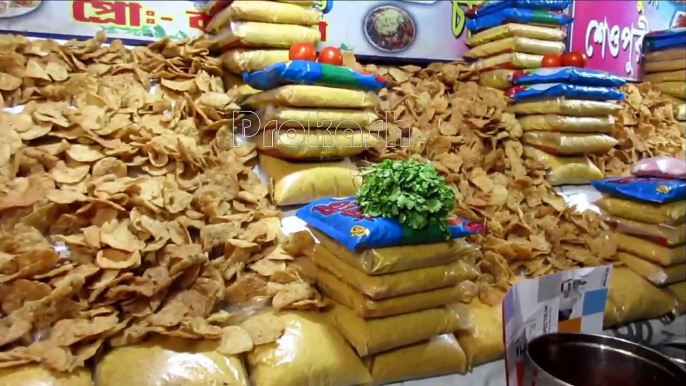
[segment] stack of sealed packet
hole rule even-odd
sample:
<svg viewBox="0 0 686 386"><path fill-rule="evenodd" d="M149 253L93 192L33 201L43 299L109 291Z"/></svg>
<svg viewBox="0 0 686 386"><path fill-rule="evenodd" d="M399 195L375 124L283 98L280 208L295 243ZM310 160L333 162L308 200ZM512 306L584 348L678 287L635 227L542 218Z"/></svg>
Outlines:
<svg viewBox="0 0 686 386"><path fill-rule="evenodd" d="M323 293L335 302L331 315L336 325L361 357L366 358L375 385L448 374L466 372L468 359L452 333L468 327L469 318L447 304L472 301L477 292L474 280L480 275L474 264L479 250L459 238L478 233L483 226L456 219L449 227L452 239L448 241L438 229L419 231L406 229L395 220L365 217L360 211L355 197L321 199L298 210L295 214L305 222L319 242L311 258L318 267L317 282Z"/></svg>
<svg viewBox="0 0 686 386"><path fill-rule="evenodd" d="M643 39L643 59L645 76L643 80L649 82L671 99L675 112L675 118L681 121L686 121L686 28L681 27L664 31L656 31L648 33Z"/></svg>

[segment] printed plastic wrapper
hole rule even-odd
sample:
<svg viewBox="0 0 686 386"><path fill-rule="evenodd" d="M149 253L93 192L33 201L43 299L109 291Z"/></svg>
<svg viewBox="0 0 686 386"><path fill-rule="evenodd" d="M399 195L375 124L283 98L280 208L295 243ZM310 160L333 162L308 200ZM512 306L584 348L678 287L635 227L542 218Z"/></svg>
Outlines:
<svg viewBox="0 0 686 386"><path fill-rule="evenodd" d="M284 62L289 60L289 51L276 49L235 49L224 53L221 57L222 62L229 71L239 74L245 72L258 71L276 63Z"/></svg>
<svg viewBox="0 0 686 386"><path fill-rule="evenodd" d="M328 109L299 109L287 107L282 107L269 105L259 109L257 113L263 128L269 129L277 127L280 129L290 128L315 129L319 128L324 130L328 129L333 132L340 131L343 135L343 129L354 129L346 132L352 134L354 131L358 136L357 140L359 141L360 133L367 133L367 129L375 122L379 120L378 115L372 110ZM348 145L352 145L350 141L346 142L341 142L341 146ZM371 142L367 147L373 146L376 142Z"/></svg>
<svg viewBox="0 0 686 386"><path fill-rule="evenodd" d="M651 241L658 245L667 246L675 246L686 242L686 224L678 224L673 226L661 224L651 224L613 216L606 213L601 213L601 219L614 230L620 233L637 236Z"/></svg>
<svg viewBox="0 0 686 386"><path fill-rule="evenodd" d="M384 318L370 319L359 318L351 309L342 305L336 304L330 313L337 327L355 349L360 357L390 350L427 340L435 336L461 330L469 327L466 320L455 312L446 307L436 308Z"/></svg>
<svg viewBox="0 0 686 386"><path fill-rule="evenodd" d="M664 60L652 62L647 62L643 64L644 70L646 74L658 73L674 71L682 71L686 70L686 58L679 58L681 59Z"/></svg>
<svg viewBox="0 0 686 386"><path fill-rule="evenodd" d="M552 131L576 133L606 133L611 132L615 124L615 120L613 116L599 117L578 117L549 114L543 115L530 115L517 118L523 131Z"/></svg>
<svg viewBox="0 0 686 386"><path fill-rule="evenodd" d="M480 73L478 79L479 85L486 87L491 87L500 90L505 90L512 87L511 77L515 70L494 70Z"/></svg>
<svg viewBox="0 0 686 386"><path fill-rule="evenodd" d="M358 203L355 197L342 197L337 198L325 198L312 203L298 210L295 215L312 227L317 229L352 251L375 248L434 243L446 240L446 235L436 226L430 225L422 230L411 229L399 223L397 219L383 218L371 218L362 214L358 207ZM483 225L460 218L455 218L447 220L451 240L481 233L484 229Z"/></svg>
<svg viewBox="0 0 686 386"><path fill-rule="evenodd" d="M602 134L587 134L550 132L538 131L536 132L525 132L522 139L524 143L554 155L598 154L605 154L619 142L611 136Z"/></svg>
<svg viewBox="0 0 686 386"><path fill-rule="evenodd" d="M584 85L600 87L621 87L627 83L624 79L606 72L597 70L574 67L562 67L558 68L545 68L533 70L516 70L512 76L512 84L519 85L562 83L577 85Z"/></svg>
<svg viewBox="0 0 686 386"><path fill-rule="evenodd" d="M331 160L359 154L376 144L377 138L374 134L364 131L352 131L336 130L332 131L322 130L303 130L282 128L278 130L269 129L262 132L255 141L260 154L265 154L288 160Z"/></svg>
<svg viewBox="0 0 686 386"><path fill-rule="evenodd" d="M452 303L471 301L478 291L475 284L469 281L463 282L456 286L409 295L400 296L382 300L374 300L363 295L353 288L337 278L331 273L320 267L317 273L317 283L326 295L335 301L349 308L359 316L363 318L382 318L420 311L440 307Z"/></svg>
<svg viewBox="0 0 686 386"><path fill-rule="evenodd" d="M218 13L234 1L235 0L208 0L203 8L204 13L210 16L213 16Z"/></svg>
<svg viewBox="0 0 686 386"><path fill-rule="evenodd" d="M393 247L367 249L356 252L351 251L316 229L310 227L310 230L322 245L340 259L344 261L349 265L369 275L381 275L402 272L419 269L446 265L459 261L463 261L473 264L480 251L474 246L461 239L451 240L438 243Z"/></svg>
<svg viewBox="0 0 686 386"><path fill-rule="evenodd" d="M414 345L379 354L371 358L369 366L374 385L379 385L416 379L420 379L457 373L461 374L467 372L467 362L465 353L452 333L433 337L427 342Z"/></svg>
<svg viewBox="0 0 686 386"><path fill-rule="evenodd" d="M672 82L654 83L652 86L659 90L665 94L684 100L686 99L686 83L682 81L676 81Z"/></svg>
<svg viewBox="0 0 686 386"><path fill-rule="evenodd" d="M603 173L587 156L575 157L561 157L548 154L543 151L527 146L523 148L526 157L540 162L544 164L548 170L546 178L550 184L554 186L567 185L585 185L596 179L603 178Z"/></svg>
<svg viewBox="0 0 686 386"><path fill-rule="evenodd" d="M672 178L681 179L686 179L686 160L668 156L656 156L637 162L632 168L631 173L636 176L645 177Z"/></svg>
<svg viewBox="0 0 686 386"><path fill-rule="evenodd" d="M231 4L216 14L207 25L205 29L207 32L215 34L220 32L221 28L227 25L231 22L241 21L299 25L306 26L316 25L321 19L322 15L320 11L312 7L308 8L292 4L269 1L235 1Z"/></svg>
<svg viewBox="0 0 686 386"><path fill-rule="evenodd" d="M385 299L393 297L412 294L454 286L464 281L476 279L479 274L475 267L463 261L458 261L448 265L420 269L391 274L371 276L367 275L342 261L320 244L316 248L311 258L319 268L325 269L336 277L366 296L376 300Z"/></svg>
<svg viewBox="0 0 686 386"><path fill-rule="evenodd" d="M247 355L247 362L253 386L317 385L326 386L366 384L371 381L369 372L364 365L324 313L318 312L289 312L277 314L286 324L285 332L275 343L257 346Z"/></svg>
<svg viewBox="0 0 686 386"><path fill-rule="evenodd" d="M5 386L92 386L93 384L90 371L86 368L80 368L72 372L58 372L37 364L29 364L18 367L0 368L0 385Z"/></svg>
<svg viewBox="0 0 686 386"><path fill-rule="evenodd" d="M513 23L508 23L473 34L466 39L465 43L469 46L477 46L491 42L511 37L521 37L549 41L564 41L567 36L565 30L558 28L553 28Z"/></svg>
<svg viewBox="0 0 686 386"><path fill-rule="evenodd" d="M316 62L299 60L295 60L282 63L278 63L256 72L243 74L243 81L257 89L268 90L282 86L292 84L316 85L321 86L379 92L386 84L385 79L381 76L369 73L363 73L355 69Z"/></svg>
<svg viewBox="0 0 686 386"><path fill-rule="evenodd" d="M115 348L104 356L97 364L95 370L95 384L99 386L145 385L156 384L180 384L192 386L213 385L248 386L249 382L240 357L236 356L226 356L215 351L220 342L207 340L186 340L178 338L163 336L158 336L147 342L134 345Z"/></svg>
<svg viewBox="0 0 686 386"><path fill-rule="evenodd" d="M509 105L508 112L518 115L547 114L551 114L582 117L606 117L615 113L622 109L619 104L611 102L558 98L556 99L548 99L520 102Z"/></svg>
<svg viewBox="0 0 686 386"><path fill-rule="evenodd" d="M609 281L608 300L606 304L604 318L604 327L608 328L641 320L653 319L663 316L672 311L675 305L675 300L669 291L657 288L627 267L618 267L613 269Z"/></svg>
<svg viewBox="0 0 686 386"><path fill-rule="evenodd" d="M633 271L652 283L657 286L662 286L684 281L686 280L686 264L681 264L666 268L652 263L639 257L623 252L618 252L615 257L619 261L623 263Z"/></svg>
<svg viewBox="0 0 686 386"><path fill-rule="evenodd" d="M380 100L377 94L371 92L307 85L289 85L257 94L247 99L244 103L247 107L257 108L269 105L276 105L307 108L349 108L354 109L373 108L378 106Z"/></svg>
<svg viewBox="0 0 686 386"><path fill-rule="evenodd" d="M505 351L503 336L502 308L500 305L496 306L490 306L485 304L478 300L474 300L469 304L465 306L469 312L471 329L458 331L456 334L460 344L466 354L468 362L469 368L473 368L503 358Z"/></svg>
<svg viewBox="0 0 686 386"><path fill-rule="evenodd" d="M572 85L560 83L547 83L543 84L515 86L506 91L506 95L516 101L524 101L534 99L565 98L604 101L612 100L619 101L624 100L624 94L621 90L614 88Z"/></svg>
<svg viewBox="0 0 686 386"><path fill-rule="evenodd" d="M355 194L361 181L357 170L350 160L346 159L339 162L317 163L298 163L290 162L265 155L260 155L260 163L264 171L269 177L269 189L271 197L274 203L280 206L285 206L309 203L324 197Z"/></svg>
<svg viewBox="0 0 686 386"><path fill-rule="evenodd" d="M504 39L495 41L474 47L464 54L465 58L476 59L483 58L504 53L508 53L515 52L542 55L553 54L562 54L565 50L565 42L549 41L519 37L511 37Z"/></svg>
<svg viewBox="0 0 686 386"><path fill-rule="evenodd" d="M484 2L465 12L468 18L473 18L480 17L509 8L514 8L531 9L535 10L539 9L546 10L563 11L571 5L572 1L570 0L492 0Z"/></svg>
<svg viewBox="0 0 686 386"><path fill-rule="evenodd" d="M604 197L594 203L595 205L612 215L622 218L653 224L659 224L676 225L684 222L686 218L686 201L681 201L665 204L661 204L641 203L618 198Z"/></svg>
<svg viewBox="0 0 686 386"><path fill-rule="evenodd" d="M669 60L680 59L686 57L686 48L675 48L664 50L657 52L645 53L642 59L644 63L648 62L652 62L665 60Z"/></svg>
<svg viewBox="0 0 686 386"><path fill-rule="evenodd" d="M543 57L542 55L538 55L522 53L507 53L481 59L469 65L471 70L480 72L489 70L502 69L515 69L540 68Z"/></svg>
<svg viewBox="0 0 686 386"><path fill-rule="evenodd" d="M643 80L654 84L658 83L667 82L682 82L686 81L686 70L677 70L675 71L663 72L659 72L645 75Z"/></svg>
<svg viewBox="0 0 686 386"><path fill-rule="evenodd" d="M481 17L466 20L466 25L469 30L473 32L477 32L499 26L506 23L534 24L556 26L562 26L570 24L573 20L573 18L562 13L540 10L517 8L506 8L499 11L491 13Z"/></svg>
<svg viewBox="0 0 686 386"><path fill-rule="evenodd" d="M284 24L276 24L256 22L232 22L223 30L212 38L221 51L227 51L231 49L244 47L273 48L287 48L296 43L309 43L314 45L318 44L321 38L321 34L317 26L309 27L296 25Z"/></svg>
<svg viewBox="0 0 686 386"><path fill-rule="evenodd" d="M677 48L681 48L686 46L686 28L673 28L668 30L652 31L645 35L643 42L643 48L645 52L649 53Z"/></svg>
<svg viewBox="0 0 686 386"><path fill-rule="evenodd" d="M652 262L664 267L669 267L681 264L686 262L686 244L670 247L662 246L654 243L648 240L617 232L613 232L611 235L612 240L616 243L619 250L623 251Z"/></svg>
<svg viewBox="0 0 686 386"><path fill-rule="evenodd" d="M593 181L592 186L602 193L621 198L643 202L647 202L661 204L683 200L686 196L686 180L669 179L650 177L614 177L605 179Z"/></svg>

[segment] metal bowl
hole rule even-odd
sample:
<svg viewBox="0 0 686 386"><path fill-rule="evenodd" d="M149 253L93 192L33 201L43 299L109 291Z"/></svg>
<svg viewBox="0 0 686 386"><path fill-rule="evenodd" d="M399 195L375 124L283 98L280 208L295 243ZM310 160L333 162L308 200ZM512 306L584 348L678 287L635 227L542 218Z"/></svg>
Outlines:
<svg viewBox="0 0 686 386"><path fill-rule="evenodd" d="M526 365L530 373L535 374L537 386L584 386L588 385L599 386L638 386L657 385L661 386L682 385L686 378L686 371L667 357L652 349L621 339L599 335L555 333L539 336L528 343L525 355Z"/></svg>

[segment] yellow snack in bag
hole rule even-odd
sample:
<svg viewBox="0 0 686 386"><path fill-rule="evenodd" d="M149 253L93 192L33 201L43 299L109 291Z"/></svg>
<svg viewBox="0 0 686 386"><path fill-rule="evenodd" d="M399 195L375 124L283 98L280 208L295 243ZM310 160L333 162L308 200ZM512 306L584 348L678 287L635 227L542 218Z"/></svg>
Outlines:
<svg viewBox="0 0 686 386"><path fill-rule="evenodd" d="M607 152L619 142L611 136L602 134L584 134L535 131L524 133L522 140L525 144L541 149L550 154L559 155L592 154L603 154Z"/></svg>
<svg viewBox="0 0 686 386"><path fill-rule="evenodd" d="M374 122L379 120L379 116L372 110L328 109L299 109L269 105L262 108L258 111L258 115L264 128L291 128L328 129L332 132L341 131L345 129L367 130Z"/></svg>
<svg viewBox="0 0 686 386"><path fill-rule="evenodd" d="M618 252L615 257L633 271L652 283L658 286L666 285L686 280L686 264L679 264L667 268L654 264L649 261L625 252Z"/></svg>
<svg viewBox="0 0 686 386"><path fill-rule="evenodd" d="M548 171L546 178L553 186L566 185L581 185L588 184L593 180L601 179L604 177L602 172L587 156L570 157L554 156L532 147L524 146L524 153L527 158L533 159L542 163L547 167Z"/></svg>
<svg viewBox="0 0 686 386"><path fill-rule="evenodd" d="M682 244L686 242L686 224L683 223L672 226L664 224L653 224L635 221L629 219L612 216L606 213L601 213L601 219L614 230L620 233L633 235L648 239L660 245L671 246Z"/></svg>
<svg viewBox="0 0 686 386"><path fill-rule="evenodd" d="M683 100L686 99L686 82L682 81L674 81L672 82L654 83L653 86L665 94L678 98Z"/></svg>
<svg viewBox="0 0 686 386"><path fill-rule="evenodd" d="M58 372L37 364L28 364L17 367L3 368L0 369L0 386L92 386L93 384L90 371L86 368L81 368L72 372Z"/></svg>
<svg viewBox="0 0 686 386"><path fill-rule="evenodd" d="M498 70L493 70L484 72L479 74L478 81L481 86L494 88L500 90L505 90L512 87L511 79L512 75L515 71L511 70L500 69Z"/></svg>
<svg viewBox="0 0 686 386"><path fill-rule="evenodd" d="M541 64L543 57L542 55L538 55L522 53L506 53L478 60L470 65L470 70L480 72L488 70L501 69L534 69L541 68Z"/></svg>
<svg viewBox="0 0 686 386"><path fill-rule="evenodd" d="M316 229L309 228L315 237L324 247L349 265L369 275L378 275L394 273L424 268L440 266L453 263L457 261L463 261L473 264L479 252L475 246L461 239L456 239L439 243L370 249L358 252L352 252L343 246Z"/></svg>
<svg viewBox="0 0 686 386"><path fill-rule="evenodd" d="M312 258L316 265L326 270L364 295L376 300L418 293L453 286L467 280L474 280L480 273L473 266L461 261L447 265L420 269L384 275L369 276L340 260L320 244L315 249Z"/></svg>
<svg viewBox="0 0 686 386"><path fill-rule="evenodd" d="M379 139L375 134L362 130L330 130L303 130L282 128L278 130L264 130L256 140L258 152L283 159L299 160L316 159L333 159L356 155L361 153L375 145Z"/></svg>
<svg viewBox="0 0 686 386"><path fill-rule="evenodd" d="M457 373L461 374L467 372L467 362L465 354L460 345L451 333L434 337L427 342L414 345L379 354L373 357L369 366L374 385L378 385L439 376Z"/></svg>
<svg viewBox="0 0 686 386"><path fill-rule="evenodd" d="M218 47L223 52L236 48L246 47L279 48L287 48L296 43L309 43L315 45L321 40L321 34L317 26L309 27L297 25L283 24L274 24L258 22L230 22L228 26L218 34L214 36L213 41Z"/></svg>
<svg viewBox="0 0 686 386"><path fill-rule="evenodd" d="M553 114L569 116L586 117L606 117L615 113L621 109L620 105L610 102L583 100L571 100L561 98L557 99L540 100L525 102L518 102L508 106L508 112L518 115L547 114Z"/></svg>
<svg viewBox="0 0 686 386"><path fill-rule="evenodd" d="M659 204L643 203L606 196L595 202L595 205L612 215L622 218L653 224L658 224L677 225L684 222L686 218L686 201L681 201L664 204Z"/></svg>
<svg viewBox="0 0 686 386"><path fill-rule="evenodd" d="M348 307L361 317L366 318L378 318L387 317L439 307L452 303L471 300L477 293L476 285L471 282L463 282L456 286L409 295L402 296L381 300L374 300L363 295L324 269L319 269L317 273L317 283L324 293L335 301Z"/></svg>
<svg viewBox="0 0 686 386"><path fill-rule="evenodd" d="M224 53L221 57L222 62L229 71L239 74L243 72L251 72L261 70L276 63L285 62L289 60L289 50L269 49L235 49Z"/></svg>
<svg viewBox="0 0 686 386"><path fill-rule="evenodd" d="M565 40L566 34L563 29L543 27L524 24L509 23L503 25L485 30L468 37L465 43L469 46L478 46L487 43L511 37L522 37L547 41L554 41L561 42Z"/></svg>
<svg viewBox="0 0 686 386"><path fill-rule="evenodd" d="M664 50L643 54L643 62L650 62L668 60L680 59L686 57L686 48L674 48L670 49Z"/></svg>
<svg viewBox="0 0 686 386"><path fill-rule="evenodd" d="M686 103L676 106L674 106L674 110L675 119L679 121L686 121Z"/></svg>
<svg viewBox="0 0 686 386"><path fill-rule="evenodd" d="M644 63L644 69L646 74L673 71L678 70L682 70L682 71L686 69L686 57L680 57L682 58L667 60L653 61Z"/></svg>
<svg viewBox="0 0 686 386"><path fill-rule="evenodd" d="M305 7L311 7L315 5L316 1L314 0L276 0L276 1L284 3L296 4L297 5Z"/></svg>
<svg viewBox="0 0 686 386"><path fill-rule="evenodd" d="M644 80L646 82L657 83L678 81L682 82L686 81L686 71L682 70L676 70L678 71L661 72L650 74L645 75Z"/></svg>
<svg viewBox="0 0 686 386"><path fill-rule="evenodd" d="M686 282L682 282L680 283L674 284L669 286L668 289L673 293L677 300L681 303L686 303Z"/></svg>
<svg viewBox="0 0 686 386"><path fill-rule="evenodd" d="M368 319L359 318L350 308L337 304L330 313L340 331L361 357L386 351L424 341L441 334L450 333L467 327L466 322L455 312L445 307L441 308L435 308L384 318Z"/></svg>
<svg viewBox="0 0 686 386"><path fill-rule="evenodd" d="M206 32L214 34L218 33L232 21L243 21L310 26L318 24L321 18L321 11L311 7L303 7L298 5L268 1L248 0L236 0L215 15L205 28Z"/></svg>
<svg viewBox="0 0 686 386"><path fill-rule="evenodd" d="M493 307L485 304L478 300L474 300L470 304L466 305L467 311L471 316L470 324L472 329L458 331L456 334L460 344L465 352L467 357L469 368L473 368L500 359L504 356L505 350L503 338L502 310L501 306Z"/></svg>
<svg viewBox="0 0 686 386"><path fill-rule="evenodd" d="M119 347L106 354L97 364L95 370L95 384L99 386L146 385L159 384L170 385L175 384L193 386L218 385L241 386L248 386L249 382L240 357L223 355L214 350L219 346L220 341L198 340L187 340L165 336L158 336L147 342L130 346Z"/></svg>
<svg viewBox="0 0 686 386"><path fill-rule="evenodd" d="M562 54L565 50L565 43L561 41L550 41L520 37L511 37L483 44L472 48L463 55L467 58L474 59L484 58L505 53L510 53L514 52L541 55L554 54Z"/></svg>
<svg viewBox="0 0 686 386"><path fill-rule="evenodd" d="M617 245L618 249L658 264L664 267L674 266L678 264L686 262L686 244L674 247L664 247L647 240L613 231L612 238Z"/></svg>
<svg viewBox="0 0 686 386"><path fill-rule="evenodd" d="M523 131L552 131L576 133L606 133L611 131L615 123L614 116L596 117L575 117L551 114L544 114L542 115L530 115L519 117L518 119Z"/></svg>
<svg viewBox="0 0 686 386"><path fill-rule="evenodd" d="M286 324L285 333L274 343L257 346L247 354L247 361L253 386L277 386L304 385L328 386L365 384L371 380L368 370L323 313L319 312L287 312L278 315Z"/></svg>
<svg viewBox="0 0 686 386"><path fill-rule="evenodd" d="M209 0L203 8L204 13L210 16L213 16L219 12L227 6L233 2L233 0Z"/></svg>
<svg viewBox="0 0 686 386"><path fill-rule="evenodd" d="M298 163L290 162L265 155L260 155L260 164L269 177L269 189L272 200L276 205L285 206L303 204L325 197L340 197L354 195L362 181L357 170L350 160L346 159L339 162L317 163Z"/></svg>
<svg viewBox="0 0 686 386"><path fill-rule="evenodd" d="M371 92L307 85L288 85L271 90L262 92L251 97L244 101L245 105L252 108L259 108L268 105L277 105L294 107L315 108L349 108L353 109L374 108L379 104L379 96Z"/></svg>

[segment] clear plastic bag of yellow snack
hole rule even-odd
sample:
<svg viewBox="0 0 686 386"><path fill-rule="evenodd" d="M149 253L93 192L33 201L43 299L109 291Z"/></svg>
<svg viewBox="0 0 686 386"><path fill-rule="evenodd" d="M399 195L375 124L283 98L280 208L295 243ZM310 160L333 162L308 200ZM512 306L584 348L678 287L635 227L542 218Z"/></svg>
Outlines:
<svg viewBox="0 0 686 386"><path fill-rule="evenodd" d="M494 88L500 90L505 90L512 87L511 78L512 74L516 71L513 70L500 69L483 72L479 74L478 81L481 86Z"/></svg>
<svg viewBox="0 0 686 386"><path fill-rule="evenodd" d="M505 53L510 53L514 52L540 55L555 54L562 54L565 50L565 43L561 41L550 41L520 37L511 37L502 39L476 46L472 48L463 55L467 58L474 59L484 58Z"/></svg>
<svg viewBox="0 0 686 386"><path fill-rule="evenodd" d="M673 81L669 82L655 83L652 86L659 90L663 93L671 96L677 98L684 100L686 99L686 82L682 81Z"/></svg>
<svg viewBox="0 0 686 386"><path fill-rule="evenodd" d="M665 268L642 258L623 252L618 252L615 256L617 260L623 263L630 269L656 286L661 286L683 281L686 280L686 264L680 264Z"/></svg>
<svg viewBox="0 0 686 386"><path fill-rule="evenodd" d="M602 134L596 134L564 133L536 131L534 132L525 132L522 138L523 143L537 148L550 154L559 155L594 154L605 154L619 142L611 136Z"/></svg>
<svg viewBox="0 0 686 386"><path fill-rule="evenodd" d="M217 46L220 51L225 52L231 49L248 47L265 48L287 48L296 43L309 43L315 45L321 40L321 34L317 26L309 27L297 25L283 24L276 24L256 22L231 22L221 32L214 36L212 42Z"/></svg>
<svg viewBox="0 0 686 386"><path fill-rule="evenodd" d="M502 309L500 305L493 307L485 304L477 299L466 305L450 305L454 307L466 308L466 312L470 315L470 321L471 329L458 331L456 334L460 344L465 352L467 357L469 368L473 368L500 359L504 356L505 350L503 338Z"/></svg>
<svg viewBox="0 0 686 386"><path fill-rule="evenodd" d="M686 303L686 282L682 282L674 284L673 284L668 287L668 288L673 294L676 298L678 302L683 303L681 304Z"/></svg>
<svg viewBox="0 0 686 386"><path fill-rule="evenodd" d="M461 316L456 312L446 307L429 309L385 318L364 319L355 314L351 309L336 303L330 313L337 327L355 349L360 357L390 350L427 340L435 336L460 330L470 327L465 316Z"/></svg>
<svg viewBox="0 0 686 386"><path fill-rule="evenodd" d="M665 246L675 246L686 242L686 224L683 223L674 225L658 224L653 224L636 221L611 215L607 213L601 213L601 219L614 230L621 233L638 236L651 241L657 244Z"/></svg>
<svg viewBox="0 0 686 386"><path fill-rule="evenodd" d="M163 336L158 336L147 342L115 348L100 359L95 368L95 384L99 386L110 386L163 384L167 385L174 384L193 386L215 385L248 386L249 384L240 356L226 356L215 351L221 341L201 340L186 340L178 338Z"/></svg>
<svg viewBox="0 0 686 386"><path fill-rule="evenodd" d="M0 369L0 385L5 386L92 386L93 382L90 370L84 367L71 372L58 372L38 364L28 364L15 367L3 368Z"/></svg>
<svg viewBox="0 0 686 386"><path fill-rule="evenodd" d="M506 53L478 60L470 65L470 70L479 72L499 69L534 69L541 68L541 64L543 57L542 55L538 55L522 53Z"/></svg>
<svg viewBox="0 0 686 386"><path fill-rule="evenodd" d="M231 22L241 21L310 26L316 25L320 20L322 15L320 11L312 7L304 7L293 4L254 0L236 0L215 15L205 28L206 32L214 34L218 33Z"/></svg>
<svg viewBox="0 0 686 386"><path fill-rule="evenodd" d="M651 241L617 232L612 232L611 237L616 244L619 250L629 253L664 267L668 267L677 265L686 262L686 244L673 247L667 247L656 244Z"/></svg>
<svg viewBox="0 0 686 386"><path fill-rule="evenodd" d="M543 27L523 24L509 23L493 28L491 28L475 34L467 38L466 43L469 46L477 46L491 42L511 37L522 37L547 41L552 41L561 42L565 40L566 36L564 29Z"/></svg>
<svg viewBox="0 0 686 386"><path fill-rule="evenodd" d="M674 115L676 120L681 121L686 121L686 103L682 103L682 104L674 106Z"/></svg>
<svg viewBox="0 0 686 386"><path fill-rule="evenodd" d="M477 247L461 239L456 239L444 242L438 243L382 248L369 249L358 252L352 252L348 249L314 228L309 228L315 237L324 247L349 265L369 275L379 275L402 272L419 269L446 265L459 261L464 261L469 264L475 264L475 260L480 252Z"/></svg>
<svg viewBox="0 0 686 386"><path fill-rule="evenodd" d="M604 327L608 328L641 320L658 318L672 311L677 303L670 291L657 288L627 267L617 267L612 270L609 281L608 299L606 303L604 318Z"/></svg>
<svg viewBox="0 0 686 386"><path fill-rule="evenodd" d="M232 0L210 0L205 3L203 9L202 7L204 13L210 16L213 16L222 10L234 1Z"/></svg>
<svg viewBox="0 0 686 386"><path fill-rule="evenodd" d="M380 140L376 134L363 130L345 130L335 131L282 128L278 130L267 129L260 132L259 136L253 140L261 154L266 154L283 159L296 160L325 160L338 159L359 154L374 146Z"/></svg>
<svg viewBox="0 0 686 386"><path fill-rule="evenodd" d="M223 65L230 71L237 74L244 72L251 72L261 70L276 63L285 62L289 60L289 51L277 49L235 49L224 53L221 57Z"/></svg>
<svg viewBox="0 0 686 386"><path fill-rule="evenodd" d="M299 109L269 105L260 109L257 113L264 128L295 128L316 129L320 128L327 129L332 132L342 131L346 129L363 130L367 131L373 123L379 120L379 116L371 109L354 110L348 109Z"/></svg>
<svg viewBox="0 0 686 386"><path fill-rule="evenodd" d="M324 293L335 301L349 307L359 316L365 318L381 318L404 314L443 306L447 304L466 301L470 301L478 292L475 284L469 280L454 286L411 295L407 295L381 300L374 300L361 294L355 289L348 285L331 273L320 267L317 273L317 283Z"/></svg>
<svg viewBox="0 0 686 386"><path fill-rule="evenodd" d="M686 48L674 48L670 49L664 50L643 54L643 62L650 62L668 60L680 59L686 57Z"/></svg>
<svg viewBox="0 0 686 386"><path fill-rule="evenodd" d="M268 105L274 105L309 108L349 108L354 109L375 108L379 103L379 98L377 94L371 92L307 85L289 85L257 94L247 99L244 103L247 107L258 108Z"/></svg>
<svg viewBox="0 0 686 386"><path fill-rule="evenodd" d="M686 71L682 70L675 70L677 71L663 72L659 72L645 75L644 80L646 82L650 82L654 84L656 83L669 82L682 82L686 81Z"/></svg>
<svg viewBox="0 0 686 386"><path fill-rule="evenodd" d="M458 373L463 375L467 370L467 361L465 353L453 334L445 334L436 336L425 342L375 355L370 359L369 366L374 385L381 385L409 380L420 379Z"/></svg>
<svg viewBox="0 0 686 386"><path fill-rule="evenodd" d="M647 74L657 73L664 72L680 70L686 70L686 57L680 57L682 58L667 60L663 60L646 62L643 64L646 75Z"/></svg>
<svg viewBox="0 0 686 386"><path fill-rule="evenodd" d="M451 264L383 275L370 276L354 268L338 258L330 251L320 244L315 249L312 258L316 265L327 270L335 276L364 295L376 300L418 293L453 286L467 280L475 280L480 272L473 266L463 261L458 261Z"/></svg>
<svg viewBox="0 0 686 386"><path fill-rule="evenodd" d="M525 102L518 102L508 107L508 112L518 115L552 114L581 117L606 117L615 113L621 109L621 105L610 102L557 98L557 99L540 100Z"/></svg>
<svg viewBox="0 0 686 386"><path fill-rule="evenodd" d="M340 197L354 195L361 183L361 178L357 170L351 161L347 159L337 162L320 163L290 162L265 155L260 155L260 165L269 178L269 189L272 200L276 205L285 206L303 204L325 197Z"/></svg>
<svg viewBox="0 0 686 386"><path fill-rule="evenodd" d="M547 167L548 171L546 178L553 186L566 185L580 185L589 184L590 181L603 178L603 173L588 157L584 156L555 156L529 146L524 146L524 153L527 158L535 160L542 163Z"/></svg>
<svg viewBox="0 0 686 386"><path fill-rule="evenodd" d="M553 131L573 133L606 133L611 131L615 123L614 116L596 117L578 117L550 114L542 114L540 115L528 115L517 118L523 131Z"/></svg>
<svg viewBox="0 0 686 386"><path fill-rule="evenodd" d="M686 218L686 201L679 201L666 204L660 204L644 203L605 196L594 203L595 205L604 210L609 214L618 217L653 224L660 224L675 225L682 224Z"/></svg>
<svg viewBox="0 0 686 386"><path fill-rule="evenodd" d="M276 0L277 2L294 4L305 7L311 7L315 5L316 4L316 0Z"/></svg>
<svg viewBox="0 0 686 386"><path fill-rule="evenodd" d="M286 323L285 333L275 343L257 346L245 356L253 386L278 386L303 385L331 386L367 384L371 379L368 370L323 312L285 312L277 315Z"/></svg>

